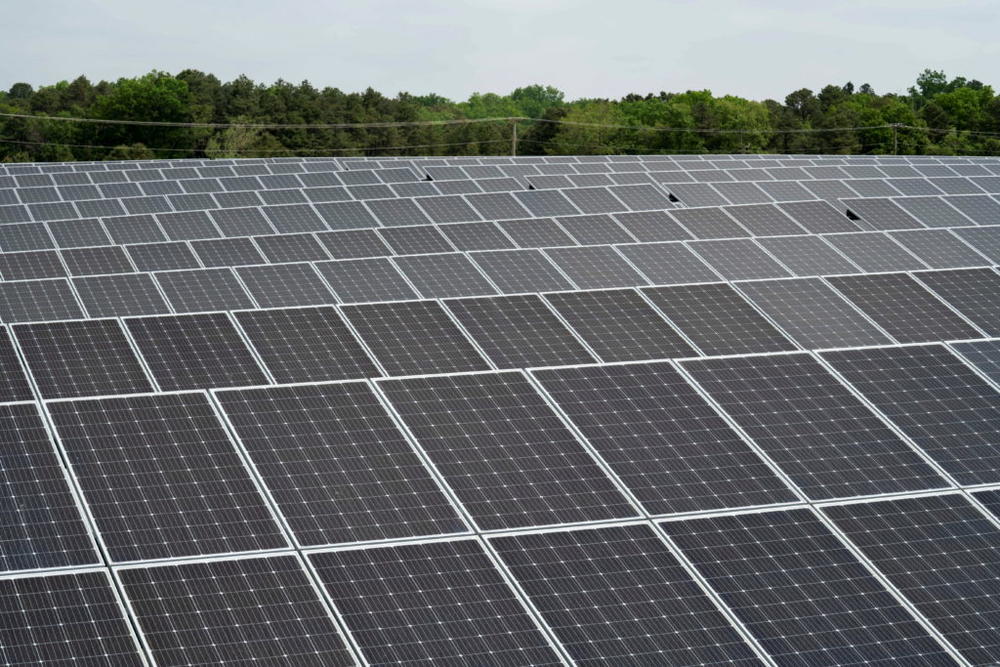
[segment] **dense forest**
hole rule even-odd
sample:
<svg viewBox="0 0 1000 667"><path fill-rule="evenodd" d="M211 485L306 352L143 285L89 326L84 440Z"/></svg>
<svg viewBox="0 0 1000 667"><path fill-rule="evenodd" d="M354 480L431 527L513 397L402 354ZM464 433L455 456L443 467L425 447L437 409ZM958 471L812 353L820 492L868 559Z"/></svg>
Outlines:
<svg viewBox="0 0 1000 667"><path fill-rule="evenodd" d="M387 97L370 88L361 94L280 81L267 86L243 77L227 82L194 69L172 74L155 71L144 76L94 84L84 77L39 88L20 82L0 94L0 161L52 161L202 157L510 154L515 133L518 154L647 153L737 153L1000 154L1000 99L987 84L930 70L921 73L906 95L880 94L867 85L827 85L817 92L804 88L788 94L783 101L754 101L704 90L679 93L631 94L619 100L593 99L566 100L562 92L550 86L531 85L506 94L478 93L459 103L434 94ZM232 125L228 127L182 127L55 120L51 117ZM328 125L360 123L402 123L384 127L249 127L245 125Z"/></svg>

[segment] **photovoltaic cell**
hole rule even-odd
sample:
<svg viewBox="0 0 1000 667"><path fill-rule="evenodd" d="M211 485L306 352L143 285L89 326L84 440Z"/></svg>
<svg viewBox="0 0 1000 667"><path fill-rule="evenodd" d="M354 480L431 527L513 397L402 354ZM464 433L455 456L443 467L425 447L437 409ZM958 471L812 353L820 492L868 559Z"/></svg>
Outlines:
<svg viewBox="0 0 1000 667"><path fill-rule="evenodd" d="M286 547L286 541L203 393L187 393L51 402L46 405L107 551L115 562Z"/></svg>
<svg viewBox="0 0 1000 667"><path fill-rule="evenodd" d="M804 229L771 203L742 206L734 206L726 207L725 211L751 233L755 236L781 236L802 234Z"/></svg>
<svg viewBox="0 0 1000 667"><path fill-rule="evenodd" d="M244 664L258 662L277 665L351 665L355 664L319 594L295 557L286 555L267 558L233 559L118 570L117 574L153 656L161 664Z"/></svg>
<svg viewBox="0 0 1000 667"><path fill-rule="evenodd" d="M766 650L780 664L848 665L857 664L942 665L955 663L944 650L914 619L910 614L808 509L716 517L660 524Z"/></svg>
<svg viewBox="0 0 1000 667"><path fill-rule="evenodd" d="M124 248L139 271L160 271L196 268L201 266L198 259L187 244L183 242L168 242L131 245Z"/></svg>
<svg viewBox="0 0 1000 667"><path fill-rule="evenodd" d="M165 391L201 388L267 384L267 379L233 325L224 313L207 313L195 315L135 318L126 319L125 324L158 384Z"/></svg>
<svg viewBox="0 0 1000 667"><path fill-rule="evenodd" d="M971 664L991 664L1000 659L1000 641L996 632L1000 623L1000 530L960 495L942 495L830 507L823 510L834 522L888 578L891 582L955 647Z"/></svg>
<svg viewBox="0 0 1000 667"><path fill-rule="evenodd" d="M589 187L585 188L570 188L562 190L562 194L574 204L582 213L589 214L607 213L628 210L628 208L623 204L605 187Z"/></svg>
<svg viewBox="0 0 1000 667"><path fill-rule="evenodd" d="M490 540L506 564L578 665L631 664L709 665L714 664L746 665L760 664L754 653L648 526L635 525L504 537Z"/></svg>
<svg viewBox="0 0 1000 667"><path fill-rule="evenodd" d="M289 383L366 378L378 376L380 372L338 314L335 308L329 307L298 308L239 311L232 313L277 383Z"/></svg>
<svg viewBox="0 0 1000 667"><path fill-rule="evenodd" d="M549 302L591 348L606 362L628 361L696 356L695 350L637 293L631 290L553 293L544 296Z"/></svg>
<svg viewBox="0 0 1000 667"><path fill-rule="evenodd" d="M902 343L979 338L979 333L906 274L879 274L829 278L830 283L897 340Z"/></svg>
<svg viewBox="0 0 1000 667"><path fill-rule="evenodd" d="M443 225L439 228L455 247L462 251L512 249L516 245L493 224L488 222L483 223L473 222L471 223L458 223Z"/></svg>
<svg viewBox="0 0 1000 667"><path fill-rule="evenodd" d="M575 215L581 213L562 193L556 190L525 190L512 193L533 216L541 217L550 216Z"/></svg>
<svg viewBox="0 0 1000 667"><path fill-rule="evenodd" d="M316 237L325 247L328 253L335 259L348 259L372 257L391 255L392 251L375 230L365 229L316 233Z"/></svg>
<svg viewBox="0 0 1000 667"><path fill-rule="evenodd" d="M922 345L825 352L822 356L880 411L962 485L1000 482L1000 393L942 345Z"/></svg>
<svg viewBox="0 0 1000 667"><path fill-rule="evenodd" d="M480 217L461 196L455 195L448 196L421 197L414 200L433 222L440 223L463 222L480 220Z"/></svg>
<svg viewBox="0 0 1000 667"><path fill-rule="evenodd" d="M576 241L582 245L629 243L637 240L608 215L601 214L597 215L569 216L557 218L557 222L573 236Z"/></svg>
<svg viewBox="0 0 1000 667"><path fill-rule="evenodd" d="M485 370L490 367L439 304L433 301L411 301L398 303L349 306L342 307L342 312L389 375L409 375Z"/></svg>
<svg viewBox="0 0 1000 667"><path fill-rule="evenodd" d="M107 574L102 571L83 571L64 574L0 580L0 655L6 665L62 664L113 665L117 667L141 666L145 663Z"/></svg>
<svg viewBox="0 0 1000 667"><path fill-rule="evenodd" d="M536 294L518 296L449 300L444 304L494 364L500 369L511 369L541 366L586 363L596 360Z"/></svg>
<svg viewBox="0 0 1000 667"><path fill-rule="evenodd" d="M368 201L367 206L382 225L388 227L404 225L428 225L431 221L411 199L397 198L399 199L381 199Z"/></svg>
<svg viewBox="0 0 1000 667"><path fill-rule="evenodd" d="M993 227L971 228L960 228L952 231L974 248L993 262L993 264L1000 264L1000 226L991 226Z"/></svg>
<svg viewBox="0 0 1000 667"><path fill-rule="evenodd" d="M486 530L630 517L636 514L599 467L520 372L506 372L377 381L402 419L480 528Z"/></svg>
<svg viewBox="0 0 1000 667"><path fill-rule="evenodd" d="M472 667L487 664L517 664L546 665L562 664L515 594L478 543L473 539L310 554L309 558L320 579L370 664L444 664Z"/></svg>
<svg viewBox="0 0 1000 667"><path fill-rule="evenodd" d="M236 432L300 544L307 546L463 532L468 530L367 384L349 383L222 391L216 394Z"/></svg>
<svg viewBox="0 0 1000 667"><path fill-rule="evenodd" d="M455 249L437 227L432 225L397 227L378 230L379 233L397 255L414 254L450 252Z"/></svg>
<svg viewBox="0 0 1000 667"><path fill-rule="evenodd" d="M991 336L1000 336L1000 275L993 270L984 268L946 271L922 272L913 274L918 280L932 289L939 297L958 310L981 329Z"/></svg>
<svg viewBox="0 0 1000 667"><path fill-rule="evenodd" d="M950 206L940 197L932 196L925 196L921 197L908 197L895 199L894 202L927 227L945 227L969 225L970 221L954 208Z"/></svg>
<svg viewBox="0 0 1000 667"><path fill-rule="evenodd" d="M667 362L581 367L532 371L541 384L650 514L667 514L796 501L797 497L679 374Z"/></svg>
<svg viewBox="0 0 1000 667"><path fill-rule="evenodd" d="M644 291L653 303L685 334L706 354L712 355L778 351L794 349L794 345L777 330L731 287L724 284L709 284L651 288Z"/></svg>
<svg viewBox="0 0 1000 667"><path fill-rule="evenodd" d="M829 372L808 354L791 354L738 358L694 360L682 364L706 391L808 497L814 500L941 488L946 484L932 468Z"/></svg>

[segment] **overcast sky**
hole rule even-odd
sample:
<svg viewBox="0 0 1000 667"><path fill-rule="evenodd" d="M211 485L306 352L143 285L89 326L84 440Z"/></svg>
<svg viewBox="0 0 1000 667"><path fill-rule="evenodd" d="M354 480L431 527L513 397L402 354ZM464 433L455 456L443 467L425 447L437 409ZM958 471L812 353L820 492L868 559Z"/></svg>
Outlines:
<svg viewBox="0 0 1000 667"><path fill-rule="evenodd" d="M475 91L504 93L524 84L539 83L560 87L570 97L619 97L627 93L705 89L757 99L778 98L801 86L817 89L828 83L870 83L880 92L903 92L925 66L999 85L1000 5L996 0L732 0L297 0L31 0L4 5L0 88L22 80L37 86L84 74L93 81L143 74L154 68L171 72L193 67L228 80L242 74L266 83L281 78L354 91L371 86L385 94L434 92L458 100Z"/></svg>

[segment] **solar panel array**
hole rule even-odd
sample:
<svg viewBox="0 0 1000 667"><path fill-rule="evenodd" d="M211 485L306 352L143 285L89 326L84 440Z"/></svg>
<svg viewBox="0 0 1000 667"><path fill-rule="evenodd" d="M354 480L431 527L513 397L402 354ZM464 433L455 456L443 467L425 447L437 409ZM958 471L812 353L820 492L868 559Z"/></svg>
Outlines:
<svg viewBox="0 0 1000 667"><path fill-rule="evenodd" d="M198 160L0 165L0 664L284 664L986 665L1000 662L1000 161L986 157L665 155L601 156Z"/></svg>

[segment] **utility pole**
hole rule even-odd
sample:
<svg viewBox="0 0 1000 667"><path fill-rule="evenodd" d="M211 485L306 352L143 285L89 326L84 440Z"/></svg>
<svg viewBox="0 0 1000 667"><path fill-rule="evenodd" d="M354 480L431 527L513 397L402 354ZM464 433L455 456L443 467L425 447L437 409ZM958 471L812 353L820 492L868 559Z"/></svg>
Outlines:
<svg viewBox="0 0 1000 667"><path fill-rule="evenodd" d="M892 123L893 135L893 155L898 155L898 127L901 125L898 123Z"/></svg>
<svg viewBox="0 0 1000 667"><path fill-rule="evenodd" d="M511 149L511 155L517 157L518 133L517 128L518 118L511 118L512 126Z"/></svg>

